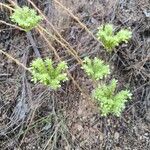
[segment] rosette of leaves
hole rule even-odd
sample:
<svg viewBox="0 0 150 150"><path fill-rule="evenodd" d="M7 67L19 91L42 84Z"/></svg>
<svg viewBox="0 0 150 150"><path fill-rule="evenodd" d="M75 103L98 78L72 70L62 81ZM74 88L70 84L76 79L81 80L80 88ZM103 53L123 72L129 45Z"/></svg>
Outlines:
<svg viewBox="0 0 150 150"><path fill-rule="evenodd" d="M10 18L12 19L10 20L16 23L21 27L27 32L31 30L33 28L37 26L38 24L42 19L42 17L36 14L38 13L33 9L30 8L26 6L21 7L23 8L19 7L16 7L14 11L14 12Z"/></svg>
<svg viewBox="0 0 150 150"><path fill-rule="evenodd" d="M89 76L94 80L99 80L104 78L102 77L108 76L106 75L110 74L110 72L109 65L106 65L103 60L100 60L100 59L96 57L93 59L91 59L87 57L85 57L85 60L84 58L82 69L84 69L84 70L87 74Z"/></svg>
<svg viewBox="0 0 150 150"><path fill-rule="evenodd" d="M31 67L32 81L35 83L39 82L50 87L52 89L56 90L56 89L61 87L61 82L63 82L67 80L68 80L67 75L64 71L68 68L66 63L64 61L60 62L57 66L54 67L53 62L52 60L47 58L48 59L43 60L40 58L38 58L31 63Z"/></svg>
<svg viewBox="0 0 150 150"><path fill-rule="evenodd" d="M120 46L118 45L123 42L127 43L132 36L132 32L127 29L122 29L118 32L115 35L114 30L114 28L112 24L105 24L107 25L103 25L100 27L99 28L97 35L98 39L103 43L103 45L108 52L112 52L112 51L116 46Z"/></svg>
<svg viewBox="0 0 150 150"><path fill-rule="evenodd" d="M100 110L102 114L102 116L106 116L110 114L112 114L119 117L120 116L122 111L123 111L125 107L125 103L130 99L131 99L132 93L131 95L130 91L126 90L121 90L120 92L116 92L117 80L113 79L110 84L106 85L107 84L99 85L93 92L93 96L97 101L100 106Z"/></svg>

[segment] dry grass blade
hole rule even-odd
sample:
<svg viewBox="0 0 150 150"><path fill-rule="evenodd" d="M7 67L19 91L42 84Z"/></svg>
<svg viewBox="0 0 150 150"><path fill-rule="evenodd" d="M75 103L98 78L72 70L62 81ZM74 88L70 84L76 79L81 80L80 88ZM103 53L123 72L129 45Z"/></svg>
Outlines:
<svg viewBox="0 0 150 150"><path fill-rule="evenodd" d="M20 148L23 143L27 133L29 131L30 125L31 125L34 118L34 117L37 107L33 110L32 110L31 114L30 112L31 117L29 117L29 126L28 124L27 128L24 133L19 145ZM27 122L28 122L28 121L27 120Z"/></svg>
<svg viewBox="0 0 150 150"><path fill-rule="evenodd" d="M49 146L51 141L52 141L52 139L57 133L60 125L58 124L55 129L55 130L51 136L48 140L43 149L44 150L46 150L48 146Z"/></svg>
<svg viewBox="0 0 150 150"><path fill-rule="evenodd" d="M55 2L56 3L62 8L75 20L79 23L82 28L84 28L87 33L89 33L89 36L90 34L93 38L94 39L100 43L101 44L102 44L93 34L86 26L87 25L85 25L80 21L78 17L77 17L67 8L62 4L56 0L54 0Z"/></svg>
<svg viewBox="0 0 150 150"><path fill-rule="evenodd" d="M2 50L0 50L0 53L4 54L5 56L12 60L18 65L22 67L26 70L30 72L31 72L29 68L27 68L24 64L20 63L17 59L14 58L10 55Z"/></svg>
<svg viewBox="0 0 150 150"><path fill-rule="evenodd" d="M8 8L9 10L13 10L14 12L14 8L11 7L7 4L1 3L0 1L0 6Z"/></svg>
<svg viewBox="0 0 150 150"><path fill-rule="evenodd" d="M0 20L0 23L13 27L20 30L24 31L24 29L20 27L6 22L2 20Z"/></svg>

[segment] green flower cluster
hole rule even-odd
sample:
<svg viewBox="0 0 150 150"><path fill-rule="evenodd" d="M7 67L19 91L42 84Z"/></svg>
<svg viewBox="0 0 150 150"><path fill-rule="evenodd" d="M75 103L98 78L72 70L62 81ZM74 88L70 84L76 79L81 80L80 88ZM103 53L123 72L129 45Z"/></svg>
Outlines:
<svg viewBox="0 0 150 150"><path fill-rule="evenodd" d="M35 83L39 81L41 83L45 85L47 85L53 89L55 90L60 87L61 87L60 83L63 81L64 81L68 80L67 75L67 74L63 72L64 70L68 68L66 63L62 61L63 62L61 62L55 67L53 66L53 62L52 60L47 58L48 59L43 60L39 58L35 60L31 63L31 67L32 81Z"/></svg>
<svg viewBox="0 0 150 150"><path fill-rule="evenodd" d="M114 28L112 24L108 24L104 25L103 24L100 28L99 26L99 30L97 34L98 39L102 41L103 45L106 49L108 52L112 52L112 51L117 45L118 47L120 43L125 42L127 43L128 41L132 36L132 32L126 29L122 29L118 32L115 35L114 32Z"/></svg>
<svg viewBox="0 0 150 150"><path fill-rule="evenodd" d="M84 63L82 67L84 69L88 76L90 76L92 79L97 80L101 79L110 73L109 66L110 65L105 65L103 60L101 60L95 57L94 59L90 59L87 57L86 56L83 62Z"/></svg>
<svg viewBox="0 0 150 150"><path fill-rule="evenodd" d="M16 23L21 27L27 32L31 30L32 28L36 27L41 20L42 20L41 16L38 16L36 11L33 9L28 8L30 7L24 6L22 8L20 7L16 7L15 11L14 12L11 17L10 17L12 21Z"/></svg>
<svg viewBox="0 0 150 150"><path fill-rule="evenodd" d="M119 117L120 116L122 111L124 110L125 106L125 101L126 103L128 99L131 99L132 93L131 95L130 91L126 90L121 90L120 92L116 93L117 80L113 79L110 84L106 85L107 84L99 85L93 92L93 96L97 101L100 105L101 106L101 110L102 116L106 116L110 114L111 114L115 115Z"/></svg>

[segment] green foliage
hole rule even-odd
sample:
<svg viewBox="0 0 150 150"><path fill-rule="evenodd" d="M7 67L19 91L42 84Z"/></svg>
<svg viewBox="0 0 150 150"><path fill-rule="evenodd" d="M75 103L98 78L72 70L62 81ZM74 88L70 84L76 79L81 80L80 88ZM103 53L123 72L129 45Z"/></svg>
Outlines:
<svg viewBox="0 0 150 150"><path fill-rule="evenodd" d="M103 63L105 62L95 57L94 59L91 59L87 57L86 56L83 62L84 63L82 67L87 74L87 75L91 77L92 79L97 80L101 79L110 73L109 67L110 66Z"/></svg>
<svg viewBox="0 0 150 150"><path fill-rule="evenodd" d="M108 52L112 52L113 49L120 44L120 43L125 42L127 43L128 41L132 36L132 32L126 29L122 29L118 32L115 35L114 32L113 25L111 24L107 24L106 25L102 25L100 28L99 26L99 30L97 34L98 39L102 41L103 45L106 49Z"/></svg>
<svg viewBox="0 0 150 150"><path fill-rule="evenodd" d="M115 116L120 116L121 113L125 107L125 101L126 103L128 99L131 99L132 94L127 90L123 90L119 92L116 95L115 93L117 84L117 80L113 79L109 85L103 84L104 85L100 85L94 90L93 95L93 97L97 100L100 105L102 115L105 116L109 115L110 114L117 115Z"/></svg>
<svg viewBox="0 0 150 150"><path fill-rule="evenodd" d="M30 7L24 6L22 8L18 7L17 6L14 12L11 17L10 17L12 21L16 23L21 27L27 32L31 30L33 28L37 26L37 25L42 19L41 17L37 15L37 12L33 9L28 8Z"/></svg>
<svg viewBox="0 0 150 150"><path fill-rule="evenodd" d="M67 69L67 64L64 62L63 61L59 63L56 67L53 66L53 62L52 60L47 58L48 59L43 60L39 58L35 60L31 63L31 64L32 82L33 80L35 84L37 81L38 83L38 81L43 84L46 85L50 86L51 88L55 90L60 87L61 87L60 83L61 81L65 81L68 80L67 75L68 74L62 72L66 70L64 69Z"/></svg>

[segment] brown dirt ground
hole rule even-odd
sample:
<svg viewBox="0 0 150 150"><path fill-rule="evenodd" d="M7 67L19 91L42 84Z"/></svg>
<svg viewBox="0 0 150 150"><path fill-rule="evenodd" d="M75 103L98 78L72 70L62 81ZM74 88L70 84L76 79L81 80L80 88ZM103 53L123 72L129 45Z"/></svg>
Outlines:
<svg viewBox="0 0 150 150"><path fill-rule="evenodd" d="M115 54L109 55L105 52L102 46L96 41L71 17L53 1L45 0L44 2L40 0L36 0L35 3L47 16L52 23L63 36L78 53L81 58L85 56L98 56L111 64L112 68L112 73L109 79L114 77L119 80L119 85L118 89L126 87L130 88L133 94L133 100L127 104L126 108L121 117L117 118L113 116L108 116L107 118L101 117L99 112L96 108L96 105L81 93L71 80L63 84L61 89L55 92L44 86L39 84L33 84L30 80L31 78L29 73L2 54L0 54L0 149L5 150L42 150L46 149L61 150L127 150L148 150L150 146L150 84L150 0L78 0L74 1L60 0L60 2L70 9L89 29L94 35L97 31L97 27L102 24L108 22L112 23L117 27L116 31L122 27L130 27L133 33L132 40L127 44L123 44L119 46ZM27 66L36 56L33 50L33 46L27 37L26 33L0 23L0 48ZM60 46L57 42L50 39L57 51L60 57L68 62L70 71L72 75L82 89L86 89L88 95L92 89L91 82L84 74L79 66L75 66L76 60L71 56L67 54L65 49ZM37 31L33 30L31 33L42 58L46 57L50 57L58 61L54 55L49 49L47 44ZM9 14L8 10L0 8L0 19L10 23ZM18 0L19 5L23 5L28 4L25 0ZM43 26L50 28L44 21ZM1 0L2 3L7 3L7 0Z"/></svg>

